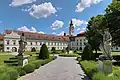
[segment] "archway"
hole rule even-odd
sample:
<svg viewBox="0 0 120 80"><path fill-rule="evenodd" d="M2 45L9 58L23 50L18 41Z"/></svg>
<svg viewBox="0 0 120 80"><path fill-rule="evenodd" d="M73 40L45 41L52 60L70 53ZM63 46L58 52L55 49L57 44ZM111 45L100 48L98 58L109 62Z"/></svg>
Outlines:
<svg viewBox="0 0 120 80"><path fill-rule="evenodd" d="M12 47L12 52L17 52L17 48L16 47Z"/></svg>

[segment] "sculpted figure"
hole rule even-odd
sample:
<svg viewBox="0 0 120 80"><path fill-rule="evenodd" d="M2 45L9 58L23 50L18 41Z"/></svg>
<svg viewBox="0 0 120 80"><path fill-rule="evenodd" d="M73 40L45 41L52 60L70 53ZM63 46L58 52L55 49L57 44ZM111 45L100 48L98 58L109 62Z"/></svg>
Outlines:
<svg viewBox="0 0 120 80"><path fill-rule="evenodd" d="M109 28L105 29L103 35L102 33L103 39L103 40L100 45L100 48L103 53L107 58L111 58L111 53L112 41L112 37L110 33L109 34L109 29L107 29Z"/></svg>
<svg viewBox="0 0 120 80"><path fill-rule="evenodd" d="M25 47L27 43L26 44L24 34L23 32L21 37L20 38L19 45L18 54L19 52L18 56L23 55L23 54L25 51Z"/></svg>

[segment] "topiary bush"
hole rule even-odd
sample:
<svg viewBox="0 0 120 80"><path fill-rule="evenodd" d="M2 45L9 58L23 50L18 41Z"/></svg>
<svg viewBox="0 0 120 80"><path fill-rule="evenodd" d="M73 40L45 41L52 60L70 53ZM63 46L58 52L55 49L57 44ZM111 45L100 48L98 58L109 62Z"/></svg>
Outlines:
<svg viewBox="0 0 120 80"><path fill-rule="evenodd" d="M35 65L30 63L26 65L23 67L23 69L26 73L30 73L34 71L35 69Z"/></svg>
<svg viewBox="0 0 120 80"><path fill-rule="evenodd" d="M10 80L16 80L18 78L19 74L19 71L18 73L17 69L12 68L8 68L7 71L7 72L9 75L10 76Z"/></svg>
<svg viewBox="0 0 120 80"><path fill-rule="evenodd" d="M49 57L49 52L47 47L46 44L43 44L40 51L39 55L39 59L48 59Z"/></svg>
<svg viewBox="0 0 120 80"><path fill-rule="evenodd" d="M84 49L82 55L81 53L82 60L92 60L93 56L92 57L93 53L92 50L91 45L87 44Z"/></svg>

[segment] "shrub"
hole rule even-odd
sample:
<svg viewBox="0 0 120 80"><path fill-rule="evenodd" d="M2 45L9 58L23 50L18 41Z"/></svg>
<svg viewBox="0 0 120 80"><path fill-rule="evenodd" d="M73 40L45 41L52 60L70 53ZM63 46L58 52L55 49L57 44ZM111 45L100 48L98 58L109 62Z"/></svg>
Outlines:
<svg viewBox="0 0 120 80"><path fill-rule="evenodd" d="M18 78L19 74L19 73L16 69L10 68L8 68L7 73L9 74L10 78L10 80L16 80Z"/></svg>
<svg viewBox="0 0 120 80"><path fill-rule="evenodd" d="M3 65L1 66L0 67L0 73L2 73L6 72L8 67Z"/></svg>
<svg viewBox="0 0 120 80"><path fill-rule="evenodd" d="M65 53L65 52L64 48L61 52L61 53Z"/></svg>
<svg viewBox="0 0 120 80"><path fill-rule="evenodd" d="M41 64L39 60L35 60L37 61L34 61L31 63L35 65L35 69L38 69L39 68Z"/></svg>
<svg viewBox="0 0 120 80"><path fill-rule="evenodd" d="M112 80L110 77L106 76L102 73L96 73L92 78L92 80Z"/></svg>
<svg viewBox="0 0 120 80"><path fill-rule="evenodd" d="M40 51L39 56L40 59L48 59L49 57L49 52L47 46L44 44L43 44Z"/></svg>
<svg viewBox="0 0 120 80"><path fill-rule="evenodd" d="M31 50L31 52L36 52L36 50L34 46Z"/></svg>
<svg viewBox="0 0 120 80"><path fill-rule="evenodd" d="M78 50L74 50L74 53L78 52L76 51Z"/></svg>
<svg viewBox="0 0 120 80"><path fill-rule="evenodd" d="M82 60L91 60L92 58L93 53L92 50L91 46L89 44L87 45L86 45L84 49L81 57L82 57Z"/></svg>
<svg viewBox="0 0 120 80"><path fill-rule="evenodd" d="M10 78L9 74L4 72L4 73L1 74L0 72L0 80L10 80Z"/></svg>
<svg viewBox="0 0 120 80"><path fill-rule="evenodd" d="M30 64L30 63L26 65L23 67L23 69L26 73L30 73L34 71L35 69L35 65L34 64Z"/></svg>
<svg viewBox="0 0 120 80"><path fill-rule="evenodd" d="M17 71L19 72L19 76L22 76L26 74L26 72L21 68L23 67L17 67Z"/></svg>

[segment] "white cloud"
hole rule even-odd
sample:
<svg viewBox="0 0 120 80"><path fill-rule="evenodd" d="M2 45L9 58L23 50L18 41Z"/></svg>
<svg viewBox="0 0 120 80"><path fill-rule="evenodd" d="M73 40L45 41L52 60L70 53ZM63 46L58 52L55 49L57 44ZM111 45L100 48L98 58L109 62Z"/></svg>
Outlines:
<svg viewBox="0 0 120 80"><path fill-rule="evenodd" d="M91 5L100 3L100 2L104 0L81 0L81 2L77 4L75 12L76 11L77 12L81 12L86 8L91 6Z"/></svg>
<svg viewBox="0 0 120 80"><path fill-rule="evenodd" d="M59 33L53 32L52 34L54 35L63 36L65 32L63 31L62 31Z"/></svg>
<svg viewBox="0 0 120 80"><path fill-rule="evenodd" d="M80 31L81 29L82 28L78 28L77 31Z"/></svg>
<svg viewBox="0 0 120 80"><path fill-rule="evenodd" d="M56 30L63 27L64 24L63 21L56 20L53 24L52 22L52 26L49 26L53 29L51 30Z"/></svg>
<svg viewBox="0 0 120 80"><path fill-rule="evenodd" d="M11 6L15 7L20 6L24 4L27 4L35 2L37 0L12 0L12 3L8 5Z"/></svg>
<svg viewBox="0 0 120 80"><path fill-rule="evenodd" d="M41 31L37 33L44 34L45 34L45 33Z"/></svg>
<svg viewBox="0 0 120 80"><path fill-rule="evenodd" d="M49 3L46 2L38 5L34 4L33 4L30 9L28 9L30 15L38 19L41 18L46 18L51 15L56 13L58 11L54 8L56 7L52 7L54 6L50 3L52 2L47 2Z"/></svg>
<svg viewBox="0 0 120 80"><path fill-rule="evenodd" d="M17 30L26 32L30 32L37 33L45 34L45 33L41 31L39 32L37 32L36 28L35 27L31 27L30 30L28 27L24 26L17 29Z"/></svg>
<svg viewBox="0 0 120 80"><path fill-rule="evenodd" d="M82 28L82 30L86 30L86 28Z"/></svg>
<svg viewBox="0 0 120 80"><path fill-rule="evenodd" d="M66 32L62 31L57 35L61 35L59 36L63 35L64 35L64 33Z"/></svg>
<svg viewBox="0 0 120 80"><path fill-rule="evenodd" d="M80 31L80 33L86 32L84 31Z"/></svg>
<svg viewBox="0 0 120 80"><path fill-rule="evenodd" d="M73 18L72 20L74 25L74 27L81 26L82 24L86 24L85 25L89 23L86 21Z"/></svg>
<svg viewBox="0 0 120 80"><path fill-rule="evenodd" d="M56 35L56 33L54 32L51 34Z"/></svg>
<svg viewBox="0 0 120 80"><path fill-rule="evenodd" d="M55 8L58 10L59 10L63 9L60 7Z"/></svg>

